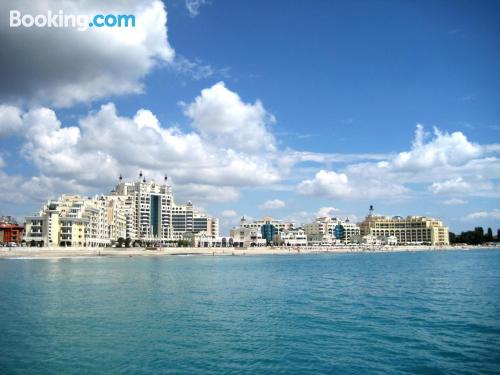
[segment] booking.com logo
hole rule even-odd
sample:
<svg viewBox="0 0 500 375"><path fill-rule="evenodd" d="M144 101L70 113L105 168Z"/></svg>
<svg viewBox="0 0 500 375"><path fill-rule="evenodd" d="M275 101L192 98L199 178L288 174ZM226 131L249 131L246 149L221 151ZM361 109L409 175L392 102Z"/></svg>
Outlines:
<svg viewBox="0 0 500 375"><path fill-rule="evenodd" d="M45 14L39 14L35 15L29 14L23 14L18 10L10 10L10 27L34 27L65 28L69 27L76 28L80 31L84 31L91 27L135 27L135 15L97 14L93 16L89 16L84 14L65 14L63 10L56 12L49 11Z"/></svg>

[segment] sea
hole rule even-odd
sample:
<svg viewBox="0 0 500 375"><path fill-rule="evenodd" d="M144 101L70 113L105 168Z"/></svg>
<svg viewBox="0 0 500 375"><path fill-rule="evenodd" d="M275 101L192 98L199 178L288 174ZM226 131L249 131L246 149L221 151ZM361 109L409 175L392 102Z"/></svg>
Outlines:
<svg viewBox="0 0 500 375"><path fill-rule="evenodd" d="M107 257L79 259L0 259L0 374L353 374L500 374L500 250L458 251L242 256L214 256Z"/></svg>

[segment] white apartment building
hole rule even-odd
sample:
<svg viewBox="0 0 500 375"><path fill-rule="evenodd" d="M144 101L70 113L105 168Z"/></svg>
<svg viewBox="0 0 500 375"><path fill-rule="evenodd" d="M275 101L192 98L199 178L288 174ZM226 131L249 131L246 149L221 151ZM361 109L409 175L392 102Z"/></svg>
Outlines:
<svg viewBox="0 0 500 375"><path fill-rule="evenodd" d="M171 222L172 216L173 197L171 187L166 184L166 178L164 184L158 184L153 181L146 181L141 172L139 181L133 182L120 182L109 195L112 196L120 196L125 203L124 213L126 218L127 227L126 238L130 238L133 240L142 240L145 244L164 243L173 239L172 226Z"/></svg>
<svg viewBox="0 0 500 375"><path fill-rule="evenodd" d="M219 236L219 223L218 218L210 217L194 208L190 200L186 205L172 205L172 234L173 239L182 239L185 233L199 233L203 232L206 235L214 238Z"/></svg>
<svg viewBox="0 0 500 375"><path fill-rule="evenodd" d="M303 226L304 231L310 244L321 245L328 245L344 243L350 243L361 234L359 226L354 223L351 223L348 218L344 220L334 217L317 217L313 223L305 224Z"/></svg>
<svg viewBox="0 0 500 375"><path fill-rule="evenodd" d="M300 228L296 229L291 229L285 232L279 232L279 236L281 241L284 246L295 246L293 247L302 246L308 246L307 236L304 230Z"/></svg>
<svg viewBox="0 0 500 375"><path fill-rule="evenodd" d="M266 246L267 242L265 238L263 238L260 228L252 228L239 226L230 230L230 236L233 240L234 246L241 247L259 247Z"/></svg>
<svg viewBox="0 0 500 375"><path fill-rule="evenodd" d="M145 245L153 245L164 244L182 239L185 233L205 233L206 237L219 237L219 224L218 219L210 217L194 208L191 202L186 205L175 205L171 187L166 183L167 179L161 184L146 180L141 173L139 182L122 182L121 176L119 183L110 194L86 198L74 195L64 195L57 200L50 200L37 215L26 217L26 240L28 244L39 246L109 246L120 238L129 239L133 241L139 240Z"/></svg>
<svg viewBox="0 0 500 375"><path fill-rule="evenodd" d="M287 231L294 228L294 224L292 222L288 222L280 220L277 220L270 216L266 216L259 220L249 221L242 217L239 224L240 227L247 228L256 229L260 231L261 227L266 224L270 224L274 226L277 232Z"/></svg>
<svg viewBox="0 0 500 375"><path fill-rule="evenodd" d="M50 201L39 211L37 215L26 217L26 224L25 228L26 234L25 239L28 244L39 246L110 246L110 239L107 204L106 200L98 197L90 198L84 198L74 195L64 195L59 199Z"/></svg>

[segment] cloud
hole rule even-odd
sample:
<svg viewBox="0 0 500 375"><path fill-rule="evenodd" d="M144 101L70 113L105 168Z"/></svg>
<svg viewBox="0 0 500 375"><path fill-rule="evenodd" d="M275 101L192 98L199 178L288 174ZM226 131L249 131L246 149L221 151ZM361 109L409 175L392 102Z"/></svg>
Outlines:
<svg viewBox="0 0 500 375"><path fill-rule="evenodd" d="M285 202L281 200L277 199L272 199L274 200L268 200L259 206L260 209L264 210L277 209L285 207Z"/></svg>
<svg viewBox="0 0 500 375"><path fill-rule="evenodd" d="M462 132L445 133L434 127L433 134L426 133L422 125L417 124L415 136L410 150L387 156L378 161L370 161L348 164L343 168L335 170L319 169L313 178L305 179L297 185L297 190L300 194L332 198L384 198L407 197L412 194L411 188L417 184L430 184L428 190L435 194L462 194L488 196L496 196L500 194L500 189L494 180L500 178L500 161L496 155L500 152L499 144L481 145L469 141ZM318 161L327 159L313 155L306 158L310 160L316 157ZM301 157L293 155L291 165Z"/></svg>
<svg viewBox="0 0 500 375"><path fill-rule="evenodd" d="M452 206L459 205L463 205L469 202L466 201L466 200L458 198L452 198L447 200L446 200L442 202L443 205Z"/></svg>
<svg viewBox="0 0 500 375"><path fill-rule="evenodd" d="M215 76L223 77L224 78L228 78L230 69L228 67L220 69L217 69L208 64L205 63L199 59L196 59L193 61L183 56L178 55L170 66L172 70L181 75L187 76L196 81L209 78Z"/></svg>
<svg viewBox="0 0 500 375"><path fill-rule="evenodd" d="M438 128L434 128L434 137L430 142L425 143L426 134L422 125L417 124L412 150L408 152L401 152L391 161L393 168L400 170L409 170L413 171L444 166L455 166L462 165L470 160L479 157L482 153L481 146L473 143L469 142L464 134L460 132L455 132L450 134L441 132Z"/></svg>
<svg viewBox="0 0 500 375"><path fill-rule="evenodd" d="M332 216L337 212L340 210L334 207L321 207L318 211L316 215L318 217L323 217Z"/></svg>
<svg viewBox="0 0 500 375"><path fill-rule="evenodd" d="M70 185L62 185L58 182L52 186L51 196L57 196L59 192L101 192L111 188L116 183L117 175L122 174L125 178L136 176L138 170L143 170L147 178L163 179L164 174L168 174L178 190L176 197L185 200L190 199L205 202L234 201L240 198L239 188L253 186L268 186L279 181L282 177L275 163L276 155L253 149L249 153L244 146L240 151L227 145L220 146L216 134L209 132L202 133L196 128L191 131L184 132L175 127L164 127L152 112L146 109L140 109L131 117L121 116L113 103L108 103L80 118L75 125L63 124L51 108L39 107L24 112L16 107L2 107L0 113L0 129L7 129L12 136L12 123L17 128L22 128L22 138L21 155L39 171L39 178L44 180L45 185L50 186L50 181L69 181ZM230 126L237 133L255 125L255 119L251 116L244 117ZM225 91L238 98L236 107L253 108L253 106L242 102L238 96L224 87ZM222 117L212 108L213 118ZM25 177L21 183L29 183ZM228 108L219 108L223 113ZM195 101L187 106L195 105Z"/></svg>
<svg viewBox="0 0 500 375"><path fill-rule="evenodd" d="M349 180L347 175L343 173L337 173L333 171L320 170L312 179L301 182L298 187L298 193L305 195L312 195L332 197L345 197L350 195L352 191L352 188L349 184Z"/></svg>
<svg viewBox="0 0 500 375"><path fill-rule="evenodd" d="M465 181L460 177L440 182L436 182L432 184L429 188L430 191L435 194L457 194L470 192L472 189L471 185Z"/></svg>
<svg viewBox="0 0 500 375"><path fill-rule="evenodd" d="M6 105L0 105L0 138L7 137L15 134L19 134L23 130L21 117L21 113L20 109L14 106Z"/></svg>
<svg viewBox="0 0 500 375"><path fill-rule="evenodd" d="M136 18L136 28L90 28L85 31L79 31L75 28L10 28L8 22L0 22L0 44L2 48L2 68L0 72L0 101L15 104L46 104L58 107L67 107L80 102L89 102L110 96L143 92L142 80L155 66L173 62L175 54L167 39L167 12L161 0L148 0L117 2L101 2L90 0L71 2L60 0L48 0L41 2L25 1L5 1L0 3L0 14L7 15L10 9L18 9L24 14L47 14L48 9L54 11L63 10L65 14L85 14L91 16L97 14L134 14Z"/></svg>
<svg viewBox="0 0 500 375"><path fill-rule="evenodd" d="M209 88L203 89L200 95L190 104L181 103L184 108L184 112L192 121L192 126L199 131L202 137L210 139L219 146L249 153L259 153L263 151L276 152L276 146L274 137L267 127L276 121L274 116L266 111L261 102L257 100L254 104L244 103L238 94L226 88L224 82L219 82Z"/></svg>
<svg viewBox="0 0 500 375"><path fill-rule="evenodd" d="M500 220L500 209L494 209L491 211L480 211L471 213L467 215L464 219L466 221L470 221L482 219L491 219Z"/></svg>
<svg viewBox="0 0 500 375"><path fill-rule="evenodd" d="M188 11L191 17L195 17L199 15L200 11L200 7L204 5L210 4L210 2L206 0L185 0L185 4Z"/></svg>
<svg viewBox="0 0 500 375"><path fill-rule="evenodd" d="M232 218L238 216L236 211L231 209L229 210L225 210L221 212L221 216L225 218Z"/></svg>

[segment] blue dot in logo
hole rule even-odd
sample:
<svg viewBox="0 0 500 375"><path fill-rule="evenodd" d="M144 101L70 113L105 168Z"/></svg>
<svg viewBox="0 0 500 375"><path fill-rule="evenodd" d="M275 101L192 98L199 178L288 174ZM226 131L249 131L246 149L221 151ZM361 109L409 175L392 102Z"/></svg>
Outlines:
<svg viewBox="0 0 500 375"><path fill-rule="evenodd" d="M89 24L89 27L92 27L93 25L93 23L91 21Z"/></svg>

